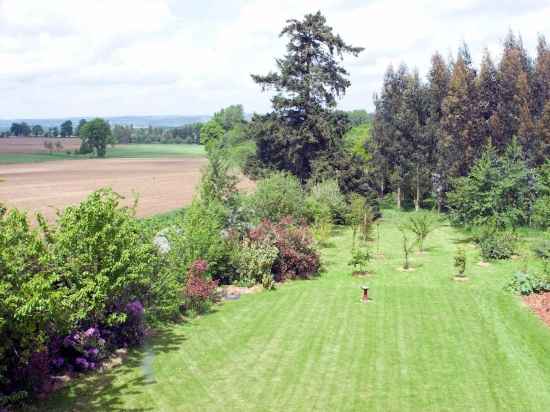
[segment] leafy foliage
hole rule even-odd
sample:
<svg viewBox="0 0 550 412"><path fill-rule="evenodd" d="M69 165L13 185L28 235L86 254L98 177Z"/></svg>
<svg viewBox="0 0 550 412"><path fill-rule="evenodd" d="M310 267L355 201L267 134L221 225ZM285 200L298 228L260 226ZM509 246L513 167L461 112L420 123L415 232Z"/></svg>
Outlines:
<svg viewBox="0 0 550 412"><path fill-rule="evenodd" d="M470 175L456 180L454 190L448 194L451 221L456 224L471 225L479 226L494 222L498 227L503 228L509 226L515 227L519 225L528 223L530 210L535 196L535 177L532 171L526 167L519 154L517 145L513 144L508 148L507 155L499 158L493 148L488 148L473 167Z"/></svg>
<svg viewBox="0 0 550 412"><path fill-rule="evenodd" d="M96 149L95 150L97 157L105 157L107 144L110 143L111 137L111 130L109 124L104 120L100 118L95 118L95 119L88 121L80 127L79 134L82 140L81 153L88 152L90 148Z"/></svg>
<svg viewBox="0 0 550 412"><path fill-rule="evenodd" d="M258 181L255 192L249 195L246 200L247 204L256 220L268 219L277 221L287 216L291 216L297 218L302 218L304 213L304 201L305 195L301 185L297 178L288 173L282 172L276 172L264 179Z"/></svg>
<svg viewBox="0 0 550 412"><path fill-rule="evenodd" d="M272 268L274 263L278 256L278 250L274 245L270 239L264 239L261 241L255 241L245 238L234 252L231 258L231 262L235 268L238 275L237 279L239 283L246 286L250 286L257 283L269 283L265 277L272 277Z"/></svg>
<svg viewBox="0 0 550 412"><path fill-rule="evenodd" d="M177 312L180 298L175 280L164 268L155 248L141 233L141 226L135 218L133 209L119 206L120 197L109 190L101 190L93 193L78 206L69 207L60 215L56 226L50 227L39 217L42 236L30 229L25 215L15 210L8 213L2 207L0 222L0 391L11 399L26 390L42 390L47 383L49 368L73 367L80 371L94 368L102 348L139 343L144 332L146 319L151 321L172 316ZM58 342L68 336L73 336L63 345Z"/></svg>
<svg viewBox="0 0 550 412"><path fill-rule="evenodd" d="M420 252L424 250L423 248L424 242L427 237L435 228L435 223L433 219L431 214L422 212L416 212L416 214L410 217L407 222L403 225L405 229L411 231L415 236Z"/></svg>
<svg viewBox="0 0 550 412"><path fill-rule="evenodd" d="M367 272L369 263L372 258L372 254L371 254L369 249L366 245L361 248L357 248L352 251L352 257L349 263L355 270L356 272L365 273Z"/></svg>
<svg viewBox="0 0 550 412"><path fill-rule="evenodd" d="M514 254L516 249L517 237L512 232L499 230L494 226L486 225L480 229L477 236L477 240L481 250L481 255L484 259L491 260L495 260L508 259Z"/></svg>
<svg viewBox="0 0 550 412"><path fill-rule="evenodd" d="M320 260L319 255L313 247L311 234L307 227L300 225L296 225L291 218L286 218L277 223L273 223L264 219L260 224L250 231L249 236L252 241L259 242L273 242L273 244L278 250L278 254L277 258L273 264L272 272L275 280L280 281L297 278L309 278L316 274L320 267Z"/></svg>
<svg viewBox="0 0 550 412"><path fill-rule="evenodd" d="M208 309L215 299L215 294L218 282L207 278L208 263L204 260L196 260L189 268L185 285L184 295L186 307L198 313L202 313L208 310Z"/></svg>
<svg viewBox="0 0 550 412"><path fill-rule="evenodd" d="M456 268L457 272L457 276L462 277L466 276L465 275L466 265L467 261L465 252L464 248L458 248L454 257L454 267Z"/></svg>
<svg viewBox="0 0 550 412"><path fill-rule="evenodd" d="M533 210L532 219L534 225L542 229L546 229L550 228L550 195L546 195L541 197L536 200L533 206Z"/></svg>
<svg viewBox="0 0 550 412"><path fill-rule="evenodd" d="M344 223L348 210L348 206L345 198L340 189L336 180L331 179L319 183L313 184L310 188L308 198L306 199L306 203L315 204L319 205L318 208L325 208L329 211L331 220L335 223Z"/></svg>

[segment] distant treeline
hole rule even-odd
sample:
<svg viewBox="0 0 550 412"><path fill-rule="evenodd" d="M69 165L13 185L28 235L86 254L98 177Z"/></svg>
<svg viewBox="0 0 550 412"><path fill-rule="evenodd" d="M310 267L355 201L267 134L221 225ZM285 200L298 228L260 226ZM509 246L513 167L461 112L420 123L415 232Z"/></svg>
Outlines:
<svg viewBox="0 0 550 412"><path fill-rule="evenodd" d="M114 141L121 144L136 143L146 144L151 143L180 144L200 144L200 131L203 123L193 123L177 127L158 127L138 128L133 126L119 125L113 125L112 132Z"/></svg>
<svg viewBox="0 0 550 412"><path fill-rule="evenodd" d="M22 137L27 137L31 136L36 137L68 137L79 136L80 128L87 122L83 119L73 128L73 122L69 120L63 122L58 126L46 128L39 124L31 125L24 121L22 122L13 122L9 130L0 133L0 137L7 137L11 136Z"/></svg>
<svg viewBox="0 0 550 412"><path fill-rule="evenodd" d="M112 139L113 144L129 144L133 143L144 144L160 143L167 144L201 144L200 137L201 128L208 123L195 122L176 127L136 127L132 125L124 125L116 124L111 127ZM14 122L8 131L1 132L0 137L14 136L19 137L79 137L81 128L87 121L82 118L75 128L72 120L63 121L59 126L45 128L40 125L30 125L25 122ZM235 117L243 126L247 124L246 116L241 105L233 105L214 114L217 119ZM351 126L356 126L372 122L372 115L363 110L355 110L347 112ZM224 128L229 131L232 127L225 124ZM233 118L225 123L233 122Z"/></svg>

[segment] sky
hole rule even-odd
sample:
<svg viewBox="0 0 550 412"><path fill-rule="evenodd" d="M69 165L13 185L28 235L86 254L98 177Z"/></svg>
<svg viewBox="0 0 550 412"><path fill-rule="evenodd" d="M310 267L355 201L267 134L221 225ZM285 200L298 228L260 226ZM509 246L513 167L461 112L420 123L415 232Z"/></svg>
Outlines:
<svg viewBox="0 0 550 412"><path fill-rule="evenodd" d="M0 0L0 118L32 118L92 116L153 115L207 115L231 104L243 104L247 112L267 112L270 107L269 96L253 83L249 74L264 74L275 68L273 59L284 54L285 39L278 36L286 20L319 10L326 16L328 23L348 43L366 48L358 58L347 57L343 63L350 73L351 87L338 105L343 109L373 109L373 94L380 90L384 73L388 65L404 62L411 68L417 68L422 76L426 75L433 52L438 50L445 56L455 53L462 41L468 42L475 63L486 46L497 59L500 53L502 41L510 29L521 33L525 46L534 54L538 34L544 34L550 41L550 0L206 0Z"/></svg>

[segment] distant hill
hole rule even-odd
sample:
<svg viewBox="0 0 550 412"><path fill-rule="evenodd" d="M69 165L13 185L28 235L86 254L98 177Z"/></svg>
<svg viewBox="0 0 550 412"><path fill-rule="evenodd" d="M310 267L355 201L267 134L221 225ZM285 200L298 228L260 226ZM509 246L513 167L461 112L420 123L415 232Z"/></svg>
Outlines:
<svg viewBox="0 0 550 412"><path fill-rule="evenodd" d="M103 117L112 125L118 124L121 125L134 125L134 127L143 128L151 126L154 127L177 127L192 123L207 121L211 116L206 115L198 116L186 116L169 115L165 116L127 116ZM70 118L32 119L0 119L0 131L8 130L13 122L25 122L30 125L40 125L46 129L51 127L60 126L65 120L71 120L75 127L82 118L89 120L94 117L68 117Z"/></svg>

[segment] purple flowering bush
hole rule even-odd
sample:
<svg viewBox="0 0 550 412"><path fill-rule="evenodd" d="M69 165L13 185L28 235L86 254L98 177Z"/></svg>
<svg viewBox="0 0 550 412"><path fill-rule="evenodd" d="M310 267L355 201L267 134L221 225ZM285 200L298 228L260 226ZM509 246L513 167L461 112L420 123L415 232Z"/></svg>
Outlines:
<svg viewBox="0 0 550 412"><path fill-rule="evenodd" d="M138 344L142 341L148 321L174 316L181 303L181 286L174 282L155 246L144 235L133 209L120 206L121 197L109 190L101 190L92 194L78 206L69 207L61 213L55 226L50 226L39 217L40 233L29 225L25 214L16 210L8 212L0 205L0 406L20 400L27 394L47 390L50 374L70 371L83 372L95 369L116 348Z"/></svg>

